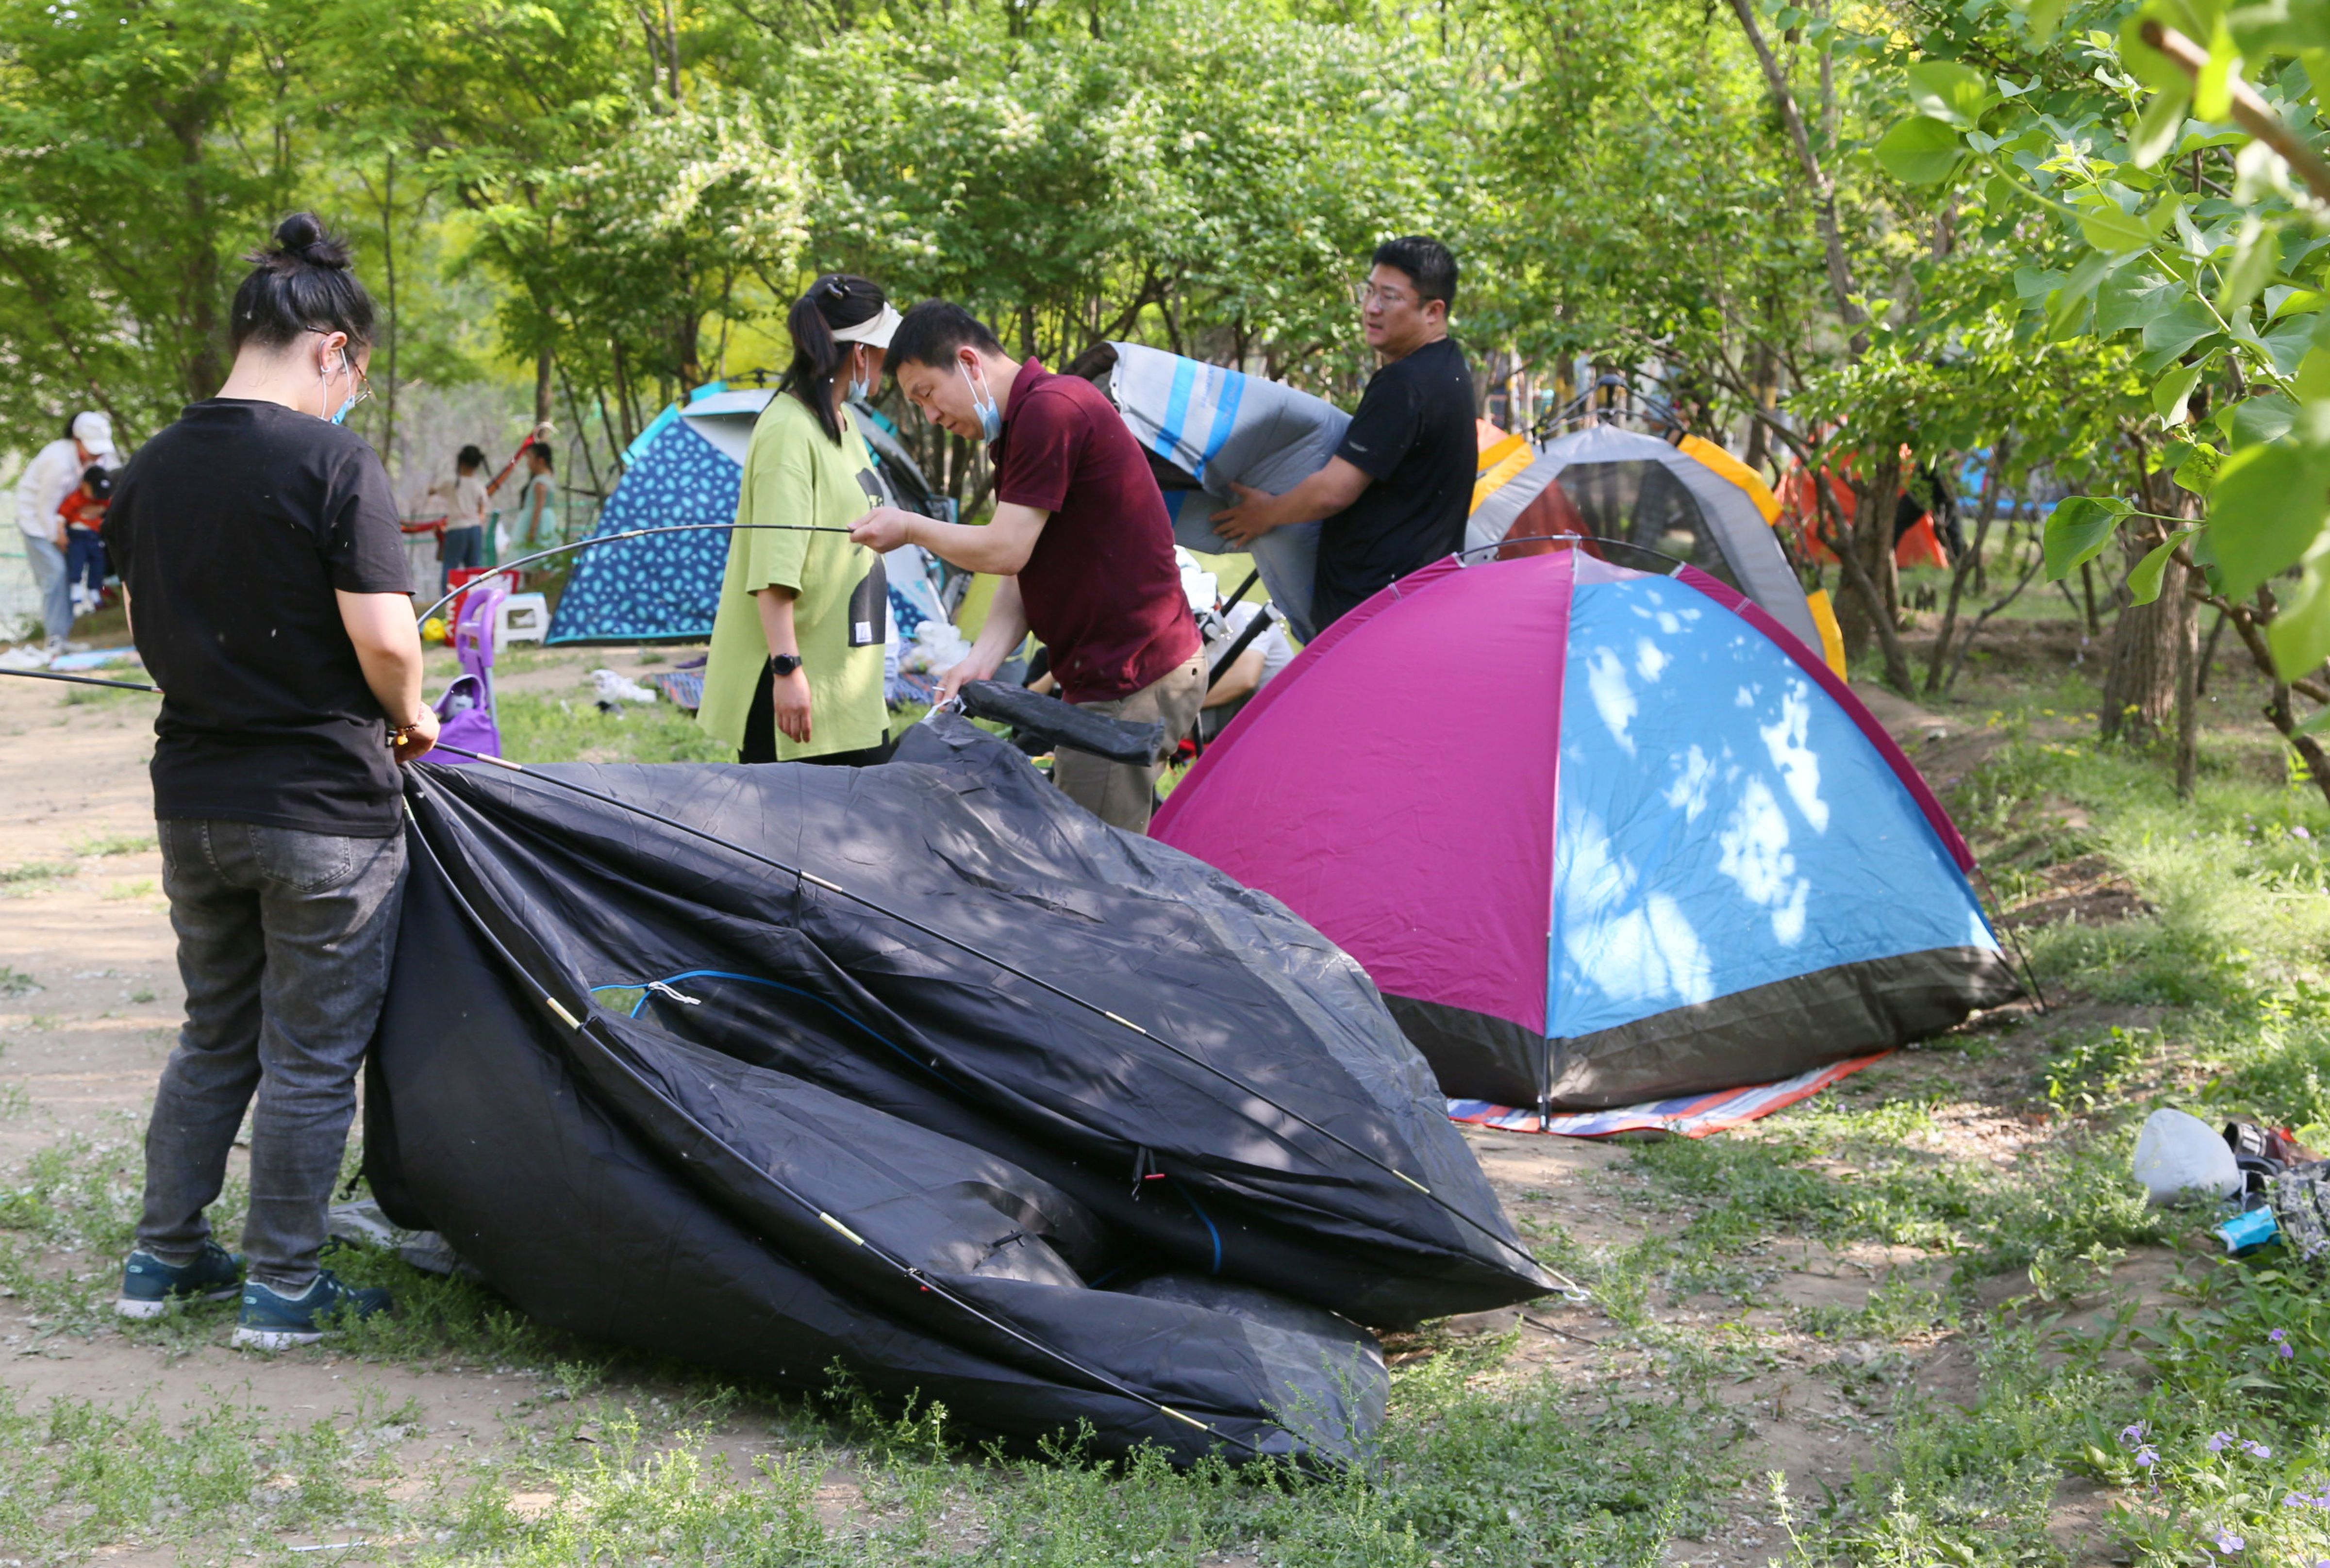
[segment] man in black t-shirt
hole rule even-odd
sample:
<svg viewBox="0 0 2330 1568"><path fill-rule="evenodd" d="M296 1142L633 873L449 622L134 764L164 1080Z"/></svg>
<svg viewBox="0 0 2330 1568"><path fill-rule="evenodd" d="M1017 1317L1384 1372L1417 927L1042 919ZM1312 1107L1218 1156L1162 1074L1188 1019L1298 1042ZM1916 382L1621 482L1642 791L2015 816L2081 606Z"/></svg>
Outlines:
<svg viewBox="0 0 2330 1568"><path fill-rule="evenodd" d="M1362 330L1385 362L1370 381L1340 448L1323 469L1276 497L1239 485L1240 504L1214 516L1217 533L1242 547L1273 528L1321 518L1311 617L1317 631L1397 578L1461 548L1477 465L1474 392L1469 365L1446 329L1458 273L1447 247L1429 237L1409 236L1378 247L1363 298Z"/></svg>

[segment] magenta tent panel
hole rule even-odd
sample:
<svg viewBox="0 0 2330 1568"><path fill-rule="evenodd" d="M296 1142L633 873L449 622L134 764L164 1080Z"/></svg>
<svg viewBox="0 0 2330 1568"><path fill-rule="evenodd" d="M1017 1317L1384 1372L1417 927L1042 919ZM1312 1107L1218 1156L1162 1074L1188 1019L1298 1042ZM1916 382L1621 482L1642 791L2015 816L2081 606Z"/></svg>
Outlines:
<svg viewBox="0 0 2330 1568"><path fill-rule="evenodd" d="M1438 997L1452 1006L1543 1028L1551 859L1569 563L1568 553L1512 563L1530 573L1531 613L1517 625L1498 573L1440 564L1423 571L1350 611L1260 694L1193 769L1158 814L1154 835L1280 898L1362 962L1385 993Z"/></svg>

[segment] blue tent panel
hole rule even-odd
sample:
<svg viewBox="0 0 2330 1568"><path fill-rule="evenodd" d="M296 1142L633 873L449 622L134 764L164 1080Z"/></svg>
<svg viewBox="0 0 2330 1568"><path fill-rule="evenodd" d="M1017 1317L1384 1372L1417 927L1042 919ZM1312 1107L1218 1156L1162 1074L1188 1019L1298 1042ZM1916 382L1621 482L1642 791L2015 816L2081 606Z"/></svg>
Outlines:
<svg viewBox="0 0 2330 1568"><path fill-rule="evenodd" d="M696 533L658 535L611 543L581 552L545 638L551 644L705 640L710 636L730 538L722 527ZM675 418L643 444L601 513L598 536L639 528L734 522L740 491L741 468L684 420Z"/></svg>
<svg viewBox="0 0 2330 1568"><path fill-rule="evenodd" d="M1824 970L1942 949L1999 950L1975 896L1903 781L1839 705L1777 644L1682 581L1636 576L1622 581L1581 581L1574 591L1563 708L1549 1004L1549 1036L1570 1040Z"/></svg>

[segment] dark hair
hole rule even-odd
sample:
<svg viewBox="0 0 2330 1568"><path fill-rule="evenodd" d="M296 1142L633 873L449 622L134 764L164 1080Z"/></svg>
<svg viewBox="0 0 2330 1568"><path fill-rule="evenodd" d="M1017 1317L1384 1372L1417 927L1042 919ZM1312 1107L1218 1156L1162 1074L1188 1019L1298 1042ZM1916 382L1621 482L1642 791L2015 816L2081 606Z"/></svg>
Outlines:
<svg viewBox="0 0 2330 1568"><path fill-rule="evenodd" d="M1458 265L1446 245L1429 236L1412 235L1383 242L1373 251L1372 265L1394 268L1406 274L1416 288L1420 303L1436 299L1452 308L1458 280Z"/></svg>
<svg viewBox="0 0 2330 1568"><path fill-rule="evenodd" d="M81 486L87 489L91 498L101 500L109 498L112 491L111 474L100 464L91 464L84 469L81 481Z"/></svg>
<svg viewBox="0 0 2330 1568"><path fill-rule="evenodd" d="M869 280L854 275L827 274L819 277L790 308L786 322L793 345L792 358L777 388L779 395L790 391L811 411L830 440L839 445L842 431L830 397L833 382L843 359L843 346L832 337L832 328L858 326L877 316L887 304L883 289Z"/></svg>
<svg viewBox="0 0 2330 1568"><path fill-rule="evenodd" d="M526 456L541 463L546 471L554 467L552 449L547 446L539 442L529 443L526 450Z"/></svg>
<svg viewBox="0 0 2330 1568"><path fill-rule="evenodd" d="M353 272L347 245L327 231L314 213L299 211L284 219L275 229L273 246L246 254L253 269L239 287L233 299L230 337L236 352L248 341L272 347L287 346L307 332L344 332L354 347L368 346L373 342L374 304Z"/></svg>
<svg viewBox="0 0 2330 1568"><path fill-rule="evenodd" d="M949 363L961 347L970 346L984 353L1000 354L1003 347L993 333L967 309L946 299L923 299L905 312L893 337L886 362L894 370L910 362L935 368Z"/></svg>
<svg viewBox="0 0 2330 1568"><path fill-rule="evenodd" d="M457 468L464 469L482 468L486 463L486 456L482 449L473 444L464 446L457 454Z"/></svg>

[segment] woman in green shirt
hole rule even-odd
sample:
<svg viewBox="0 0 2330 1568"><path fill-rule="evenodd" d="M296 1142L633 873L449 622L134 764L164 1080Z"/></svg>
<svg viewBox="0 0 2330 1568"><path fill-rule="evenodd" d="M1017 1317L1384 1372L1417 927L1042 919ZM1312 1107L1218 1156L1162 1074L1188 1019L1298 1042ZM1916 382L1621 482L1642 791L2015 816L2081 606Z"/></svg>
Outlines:
<svg viewBox="0 0 2330 1568"><path fill-rule="evenodd" d="M847 407L848 398L870 396L882 373L884 354L898 318L877 286L855 275L821 276L788 315L794 352L787 373L756 422L747 451L735 522L739 524L808 524L838 531L813 533L739 527L731 534L698 721L738 751L741 762L805 761L864 766L886 761L892 750L884 696L884 648L887 626L887 586L880 555L849 541L846 530L880 495L867 447Z"/></svg>

